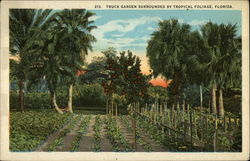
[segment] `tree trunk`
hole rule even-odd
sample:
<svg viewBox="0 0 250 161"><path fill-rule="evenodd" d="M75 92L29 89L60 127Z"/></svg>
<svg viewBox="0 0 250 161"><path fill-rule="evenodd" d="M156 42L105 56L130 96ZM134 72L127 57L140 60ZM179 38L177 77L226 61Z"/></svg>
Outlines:
<svg viewBox="0 0 250 161"><path fill-rule="evenodd" d="M52 100L53 105L55 109L58 113L63 114L63 112L58 106L56 100L56 93L55 92L51 92Z"/></svg>
<svg viewBox="0 0 250 161"><path fill-rule="evenodd" d="M217 88L215 83L212 87L211 92L211 107L212 113L216 114L217 113L216 98L216 92Z"/></svg>
<svg viewBox="0 0 250 161"><path fill-rule="evenodd" d="M218 97L218 112L220 117L224 117L224 111L223 96L223 91L220 87L218 93L219 96Z"/></svg>
<svg viewBox="0 0 250 161"><path fill-rule="evenodd" d="M72 98L73 88L73 84L70 84L68 92L68 108L70 113L73 113L72 104Z"/></svg>
<svg viewBox="0 0 250 161"><path fill-rule="evenodd" d="M21 79L19 81L19 104L20 108L19 106L20 109L19 109L22 113L24 110L24 81L25 80Z"/></svg>

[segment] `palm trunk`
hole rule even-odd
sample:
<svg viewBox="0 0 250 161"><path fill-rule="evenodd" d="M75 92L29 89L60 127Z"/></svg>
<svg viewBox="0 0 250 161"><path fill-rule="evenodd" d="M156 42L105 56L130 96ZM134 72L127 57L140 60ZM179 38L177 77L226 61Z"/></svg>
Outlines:
<svg viewBox="0 0 250 161"><path fill-rule="evenodd" d="M216 114L217 113L216 98L216 93L217 87L215 83L212 87L211 92L211 107L212 113Z"/></svg>
<svg viewBox="0 0 250 161"><path fill-rule="evenodd" d="M68 108L70 113L73 113L72 104L72 96L73 88L73 84L70 84L68 92Z"/></svg>
<svg viewBox="0 0 250 161"><path fill-rule="evenodd" d="M223 91L220 87L218 93L219 94L218 99L218 112L220 117L224 117L224 110L223 95Z"/></svg>
<svg viewBox="0 0 250 161"><path fill-rule="evenodd" d="M21 79L19 81L19 101L20 111L23 112L24 110L24 81L25 80Z"/></svg>
<svg viewBox="0 0 250 161"><path fill-rule="evenodd" d="M58 107L56 100L56 93L55 92L51 92L52 100L53 105L55 109L58 113L63 114L62 110Z"/></svg>

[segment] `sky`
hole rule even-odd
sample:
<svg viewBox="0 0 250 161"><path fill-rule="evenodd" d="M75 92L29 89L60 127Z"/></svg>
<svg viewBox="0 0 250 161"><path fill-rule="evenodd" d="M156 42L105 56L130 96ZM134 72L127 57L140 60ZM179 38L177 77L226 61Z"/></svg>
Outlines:
<svg viewBox="0 0 250 161"><path fill-rule="evenodd" d="M109 47L115 47L119 51L125 51L130 50L136 55L140 57L142 61L141 69L144 74L148 74L150 69L146 55L146 51L147 43L153 31L157 29L159 20L160 21L174 18L179 20L180 23L187 23L191 25L192 30L197 30L204 24L209 21L220 24L220 23L229 24L227 23L236 24L237 22L237 35L241 35L241 11L233 10L168 10L89 10L97 14L91 18L94 22L94 23L98 28L92 31L92 34L97 38L97 42L93 44L93 51L87 56L87 61L90 62L94 56L102 56L101 52ZM158 82L162 82L162 80L158 78Z"/></svg>

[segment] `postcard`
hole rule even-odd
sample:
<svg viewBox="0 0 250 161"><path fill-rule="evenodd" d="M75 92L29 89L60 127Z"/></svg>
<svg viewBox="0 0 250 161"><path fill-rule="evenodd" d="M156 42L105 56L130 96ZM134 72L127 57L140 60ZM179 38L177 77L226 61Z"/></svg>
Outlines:
<svg viewBox="0 0 250 161"><path fill-rule="evenodd" d="M6 160L249 160L249 2L244 0L206 1L148 1L126 1L122 0L102 1L82 1L1 1L1 75L0 119L1 123L0 148L0 160Z"/></svg>

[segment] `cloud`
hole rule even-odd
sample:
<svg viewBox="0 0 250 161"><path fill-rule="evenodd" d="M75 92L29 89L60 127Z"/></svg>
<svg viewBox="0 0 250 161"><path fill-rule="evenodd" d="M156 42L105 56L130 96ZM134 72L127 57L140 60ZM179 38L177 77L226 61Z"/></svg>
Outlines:
<svg viewBox="0 0 250 161"><path fill-rule="evenodd" d="M113 34L110 36L115 37L121 37L125 35L123 34Z"/></svg>
<svg viewBox="0 0 250 161"><path fill-rule="evenodd" d="M193 26L202 25L208 22L208 20L193 20L187 23L191 25Z"/></svg>
<svg viewBox="0 0 250 161"><path fill-rule="evenodd" d="M179 24L180 23L184 23L184 19L178 19Z"/></svg>
<svg viewBox="0 0 250 161"><path fill-rule="evenodd" d="M149 31L153 31L156 30L152 27L147 27L147 30Z"/></svg>
<svg viewBox="0 0 250 161"><path fill-rule="evenodd" d="M147 23L156 22L160 20L160 18L158 17L142 17L138 18L123 20L114 20L107 23L101 26L98 28L104 32L118 31L121 32L128 32L134 30L136 26L142 25Z"/></svg>
<svg viewBox="0 0 250 161"><path fill-rule="evenodd" d="M92 16L88 19L91 21L94 21L101 18L101 16L94 16L96 15Z"/></svg>
<svg viewBox="0 0 250 161"><path fill-rule="evenodd" d="M95 37L97 38L97 42L94 44L95 48L103 50L109 46L112 46L118 48L126 46L144 46L147 44L142 45L141 43L133 43L134 41L139 40L144 40L144 41L148 39L147 37L138 37L134 38L128 37L123 37L125 33L131 32L132 31L138 26L146 24L151 24L152 22L156 22L161 21L161 17L157 17L143 16L143 17L128 19L121 19L110 21L107 23L100 26L92 32ZM106 39L105 34L109 32L114 32L112 31L119 32L120 32L120 34L116 34L110 35L113 37L111 38L107 38Z"/></svg>

